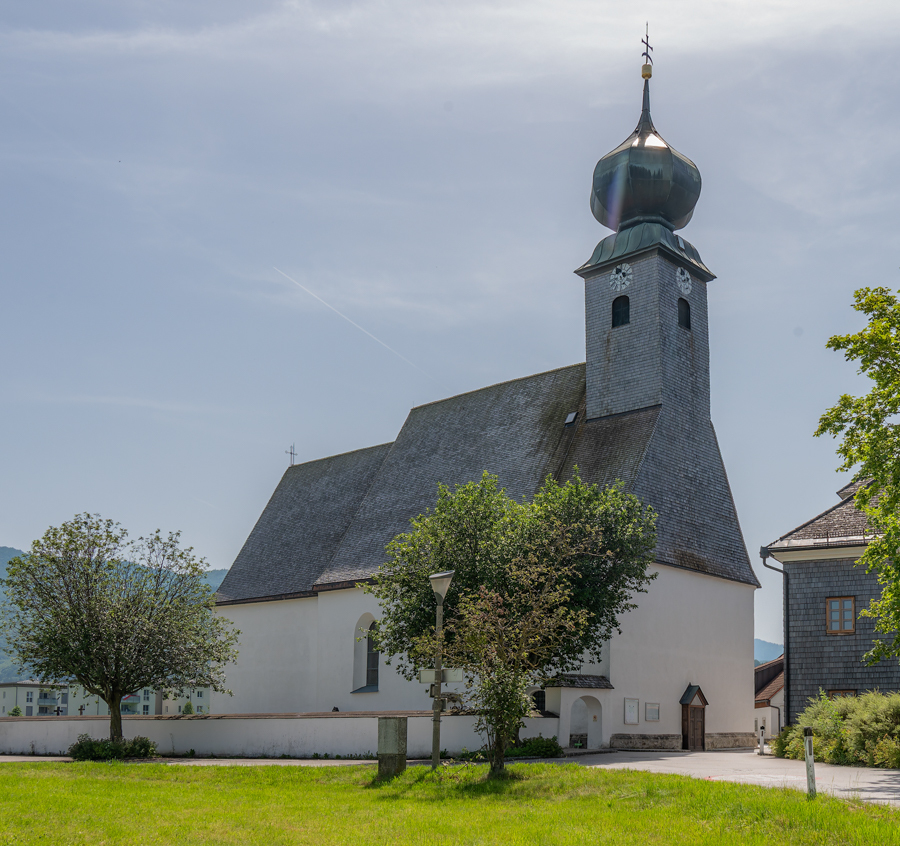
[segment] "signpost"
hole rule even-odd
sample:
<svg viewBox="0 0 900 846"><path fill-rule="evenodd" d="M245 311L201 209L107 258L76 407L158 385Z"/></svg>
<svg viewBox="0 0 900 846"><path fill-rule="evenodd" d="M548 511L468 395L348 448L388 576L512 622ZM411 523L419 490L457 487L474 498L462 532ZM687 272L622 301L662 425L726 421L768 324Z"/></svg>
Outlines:
<svg viewBox="0 0 900 846"><path fill-rule="evenodd" d="M432 683L434 687L433 710L433 734L432 769L436 770L440 763L440 715L443 703L443 698L441 694L441 684L443 679L442 662L442 642L443 602L455 572L449 571L431 575L429 578L437 601L435 639L435 665L432 671L434 678Z"/></svg>

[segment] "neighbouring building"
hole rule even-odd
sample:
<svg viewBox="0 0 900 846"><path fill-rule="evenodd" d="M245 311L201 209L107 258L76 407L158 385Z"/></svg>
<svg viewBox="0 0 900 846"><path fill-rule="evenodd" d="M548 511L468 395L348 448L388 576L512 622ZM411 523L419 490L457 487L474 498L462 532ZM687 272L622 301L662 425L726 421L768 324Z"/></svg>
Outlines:
<svg viewBox="0 0 900 846"><path fill-rule="evenodd" d="M0 716L6 716L16 707L20 708L22 716L55 716L68 714L69 695L66 685L45 684L32 680L0 683Z"/></svg>
<svg viewBox="0 0 900 846"><path fill-rule="evenodd" d="M783 568L785 655L785 723L793 723L810 701L822 691L831 696L855 695L869 690L900 691L900 667L894 659L867 667L862 656L871 648L876 637L873 619L860 616L860 611L882 594L876 576L856 566L872 534L865 515L856 506L854 496L859 484L851 483L836 493L840 502L760 550L763 559L770 557L781 563Z"/></svg>
<svg viewBox="0 0 900 846"><path fill-rule="evenodd" d="M98 697L87 693L75 685L59 684L45 684L35 681L0 683L0 716L7 716L14 707L19 706L22 716L106 716L109 712L106 703ZM184 706L190 701L194 713L211 713L209 704L211 692L208 688L189 689L182 697L164 698L162 693L152 689L144 689L122 698L121 708L123 716L133 716L183 713Z"/></svg>
<svg viewBox="0 0 900 846"><path fill-rule="evenodd" d="M383 563L386 544L436 501L438 483L454 486L493 472L512 497L532 496L548 474L566 481L577 467L584 481L606 485L618 480L658 512L655 580L605 648L601 663L590 663L541 692L540 706L559 717L560 739L588 746L710 748L752 744L754 715L752 685L754 592L759 584L749 561L711 419L707 289L715 278L695 247L675 232L689 223L702 186L698 168L661 138L650 116L649 67L645 67L642 111L636 129L595 167L591 195L593 217L612 230L577 271L585 290L586 361L412 408L395 441L293 466L286 471L219 589L217 609L242 630L239 658L227 676L235 698L217 701L216 710L246 713L409 710L431 707L424 687L404 680L378 655L366 633L379 614L378 602L358 589Z"/></svg>
<svg viewBox="0 0 900 846"><path fill-rule="evenodd" d="M755 667L754 675L755 683L755 703L756 715L754 729L757 733L760 728L764 728L767 736L777 735L784 726L784 655Z"/></svg>

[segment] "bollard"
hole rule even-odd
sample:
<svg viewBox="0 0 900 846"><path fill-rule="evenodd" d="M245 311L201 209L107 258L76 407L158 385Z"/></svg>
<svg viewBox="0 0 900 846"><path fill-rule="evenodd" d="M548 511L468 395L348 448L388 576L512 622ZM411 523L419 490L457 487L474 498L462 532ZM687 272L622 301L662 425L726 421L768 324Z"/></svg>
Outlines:
<svg viewBox="0 0 900 846"><path fill-rule="evenodd" d="M765 753L765 727L764 725L759 728L759 755L764 757Z"/></svg>
<svg viewBox="0 0 900 846"><path fill-rule="evenodd" d="M816 795L813 744L813 733L811 727L804 727L804 740L807 781L808 799L814 799Z"/></svg>
<svg viewBox="0 0 900 846"><path fill-rule="evenodd" d="M407 745L407 717L390 717L378 717L378 746L377 753L379 778L391 778L403 772L406 767Z"/></svg>

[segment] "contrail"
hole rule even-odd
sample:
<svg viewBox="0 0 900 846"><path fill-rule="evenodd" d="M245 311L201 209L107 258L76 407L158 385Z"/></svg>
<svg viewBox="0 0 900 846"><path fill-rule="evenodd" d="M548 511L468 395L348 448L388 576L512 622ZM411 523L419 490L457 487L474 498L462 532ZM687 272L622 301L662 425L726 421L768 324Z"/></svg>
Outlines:
<svg viewBox="0 0 900 846"><path fill-rule="evenodd" d="M434 381L432 377L418 366L365 329L303 285L276 267L273 267L277 272L306 292L345 320L408 364L416 369L428 378Z"/></svg>

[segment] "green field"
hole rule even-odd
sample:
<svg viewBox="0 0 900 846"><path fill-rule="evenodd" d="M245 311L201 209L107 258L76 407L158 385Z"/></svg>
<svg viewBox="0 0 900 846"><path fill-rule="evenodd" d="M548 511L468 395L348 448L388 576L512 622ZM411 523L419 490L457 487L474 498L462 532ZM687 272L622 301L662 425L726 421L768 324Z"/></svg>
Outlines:
<svg viewBox="0 0 900 846"><path fill-rule="evenodd" d="M322 767L267 766L202 767L155 764L11 764L0 764L0 845L41 843L96 844L331 844L450 845L487 844L713 844L900 844L900 811L821 796L811 803L800 792L637 772L593 770L576 765L520 764L510 767L510 779L486 782L484 767L445 767L436 778L424 767L412 768L392 783L374 784L374 766Z"/></svg>

